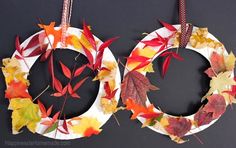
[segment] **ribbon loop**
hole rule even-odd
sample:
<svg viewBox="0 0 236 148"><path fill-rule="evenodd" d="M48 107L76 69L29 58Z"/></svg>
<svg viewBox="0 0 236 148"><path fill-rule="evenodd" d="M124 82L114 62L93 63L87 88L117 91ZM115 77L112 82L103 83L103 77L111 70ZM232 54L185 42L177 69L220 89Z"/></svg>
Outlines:
<svg viewBox="0 0 236 148"><path fill-rule="evenodd" d="M181 28L180 43L180 48L185 48L188 42L192 32L193 27L190 23L187 28L186 19L186 0L179 0L179 23L181 24Z"/></svg>
<svg viewBox="0 0 236 148"><path fill-rule="evenodd" d="M70 24L70 21L72 13L73 0L64 0L63 7L62 17L61 20L62 34L61 39L62 47L65 47L66 41L66 35L67 29Z"/></svg>

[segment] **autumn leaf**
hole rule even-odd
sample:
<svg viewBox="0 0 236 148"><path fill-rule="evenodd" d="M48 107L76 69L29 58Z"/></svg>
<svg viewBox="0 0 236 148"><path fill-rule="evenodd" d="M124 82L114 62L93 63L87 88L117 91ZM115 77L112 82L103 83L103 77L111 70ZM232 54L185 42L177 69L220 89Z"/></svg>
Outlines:
<svg viewBox="0 0 236 148"><path fill-rule="evenodd" d="M210 82L210 90L208 92L203 98L205 98L210 95L215 91L218 91L218 93L223 93L221 92L226 91L229 89L227 88L233 85L236 85L236 83L233 78L231 78L232 71L231 73L231 71L227 71L229 72L219 73L217 76L213 77L211 81Z"/></svg>
<svg viewBox="0 0 236 148"><path fill-rule="evenodd" d="M105 82L109 81L114 80L116 75L117 69L117 63L112 61L103 61L103 65L98 72L97 76L92 80L96 81L94 80L99 80L103 82Z"/></svg>
<svg viewBox="0 0 236 148"><path fill-rule="evenodd" d="M19 82L13 81L11 81L8 86L5 92L5 98L11 99L14 98L31 98L31 97L27 91L28 87L26 84L20 81Z"/></svg>
<svg viewBox="0 0 236 148"><path fill-rule="evenodd" d="M49 25L39 24L39 27L45 31L46 35L46 36L53 35L54 39L52 47L54 49L56 48L58 43L61 42L62 29L57 30L54 28L56 23L55 22L51 22Z"/></svg>
<svg viewBox="0 0 236 148"><path fill-rule="evenodd" d="M84 71L87 66L88 65L84 65L76 69L74 73L74 77L80 76L80 74Z"/></svg>
<svg viewBox="0 0 236 148"><path fill-rule="evenodd" d="M174 26L160 20L160 23L167 29L172 32L176 32L177 30Z"/></svg>
<svg viewBox="0 0 236 148"><path fill-rule="evenodd" d="M79 120L79 123L75 124L74 125L70 127L73 132L77 134L80 134L85 137L89 137L93 135L98 135L102 130L100 128L101 124L96 118L84 117Z"/></svg>
<svg viewBox="0 0 236 148"><path fill-rule="evenodd" d="M47 111L45 107L38 99L38 104L41 114L41 118L46 118L50 116L52 111L53 105L51 105L48 109Z"/></svg>
<svg viewBox="0 0 236 148"><path fill-rule="evenodd" d="M174 58L180 61L181 61L185 60L178 54L174 52L171 52L167 51L163 53L159 56L162 57L166 57L163 63L162 68L162 76L164 77L166 74L170 64L172 58Z"/></svg>
<svg viewBox="0 0 236 148"><path fill-rule="evenodd" d="M165 128L166 131L171 135L176 136L180 138L184 136L186 133L190 131L192 125L190 120L182 117L176 118L172 117L168 117L168 123L169 123Z"/></svg>
<svg viewBox="0 0 236 148"><path fill-rule="evenodd" d="M35 133L36 128L37 124L41 119L39 115L39 108L37 104L34 104L30 98L15 98L10 100L9 109L12 110L13 110L12 115L12 130L13 134L15 134L19 133L20 129L25 126L32 132Z"/></svg>
<svg viewBox="0 0 236 148"><path fill-rule="evenodd" d="M207 96L208 102L203 108L203 109L205 112L212 113L212 118L215 119L222 115L225 112L226 108L226 104L225 100L223 96L218 94L214 94L212 95L208 97Z"/></svg>
<svg viewBox="0 0 236 148"><path fill-rule="evenodd" d="M60 63L61 67L64 75L68 78L71 79L72 75L70 69L61 62Z"/></svg>
<svg viewBox="0 0 236 148"><path fill-rule="evenodd" d="M131 119L135 119L139 116L147 119L150 119L150 117L156 118L161 115L160 113L156 113L154 110L154 106L155 105L151 104L147 107L145 107L136 103L135 103L133 99L127 99L125 105L126 105L126 109L132 111L133 111L133 113L131 117Z"/></svg>
<svg viewBox="0 0 236 148"><path fill-rule="evenodd" d="M128 69L133 70L140 72L154 72L153 67L151 66L153 66L151 62L152 62L151 59L155 56L157 52L149 47L146 47L142 49L138 48L134 49L134 50L131 55L131 56L127 58L127 65Z"/></svg>
<svg viewBox="0 0 236 148"><path fill-rule="evenodd" d="M127 99L133 99L135 102L136 103L145 107L146 105L146 96L148 91L153 90L157 90L158 88L151 84L147 78L145 76L138 72L134 71L129 71L125 76L121 86L121 97L124 104L126 103Z"/></svg>
<svg viewBox="0 0 236 148"><path fill-rule="evenodd" d="M198 112L194 115L194 120L196 123L196 124L198 127L204 125L209 124L213 119L213 113L212 112L208 112L204 111L201 107Z"/></svg>
<svg viewBox="0 0 236 148"><path fill-rule="evenodd" d="M92 46L95 51L96 49L96 42L94 37L89 28L85 22L83 22L83 33L86 38Z"/></svg>
<svg viewBox="0 0 236 148"><path fill-rule="evenodd" d="M15 58L14 57L12 58L6 58L2 60L3 65L2 70L5 78L6 84L8 84L14 80L21 81L21 82L26 84L27 86L29 85L29 81L26 78L27 73L21 71L20 65L19 61Z"/></svg>

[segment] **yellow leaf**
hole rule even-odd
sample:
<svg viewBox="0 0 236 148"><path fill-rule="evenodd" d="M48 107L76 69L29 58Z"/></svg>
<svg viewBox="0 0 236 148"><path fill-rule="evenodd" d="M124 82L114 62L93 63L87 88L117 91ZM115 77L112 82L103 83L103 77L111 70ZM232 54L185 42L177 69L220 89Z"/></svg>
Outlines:
<svg viewBox="0 0 236 148"><path fill-rule="evenodd" d="M4 73L6 83L9 84L11 81L16 80L20 81L28 85L29 85L29 81L26 78L27 73L21 71L20 65L19 61L16 58L12 57L14 58L9 58L3 59L3 66L5 67L2 67L3 75Z"/></svg>
<svg viewBox="0 0 236 148"><path fill-rule="evenodd" d="M103 69L99 71L97 75L94 79L95 80L99 80L104 82L114 80L116 75L117 69L116 71L117 65L115 62L109 61L103 61L103 65L104 65L103 67L107 69Z"/></svg>
<svg viewBox="0 0 236 148"><path fill-rule="evenodd" d="M148 73L154 72L153 65L152 63L151 63L147 65L144 69L145 72L150 72Z"/></svg>
<svg viewBox="0 0 236 148"><path fill-rule="evenodd" d="M228 71L229 71L233 70L235 66L235 62L236 60L235 56L231 51L230 53L224 60L227 72Z"/></svg>
<svg viewBox="0 0 236 148"><path fill-rule="evenodd" d="M236 85L236 83L233 78L231 78L232 71L231 73L231 71L227 71L229 72L219 73L215 78L214 76L210 82L210 90L208 92L203 98L205 98L213 93L213 92L218 91L218 93L222 93L223 91L228 90L230 86L235 85Z"/></svg>
<svg viewBox="0 0 236 148"><path fill-rule="evenodd" d="M19 133L20 129L25 126L32 132L35 133L37 123L41 120L39 113L39 109L38 105L33 103L31 99L27 98L13 98L15 99L11 99L10 102L9 109L12 110L13 110L12 115L12 130L13 134L15 134Z"/></svg>
<svg viewBox="0 0 236 148"><path fill-rule="evenodd" d="M118 103L114 98L110 100L105 98L101 98L100 103L104 113L106 114L115 113L117 110L117 105Z"/></svg>
<svg viewBox="0 0 236 148"><path fill-rule="evenodd" d="M72 126L71 129L74 133L84 135L82 136L88 137L95 134L95 135L99 134L102 130L101 128L100 130L101 123L95 118L83 117L79 122L78 124Z"/></svg>

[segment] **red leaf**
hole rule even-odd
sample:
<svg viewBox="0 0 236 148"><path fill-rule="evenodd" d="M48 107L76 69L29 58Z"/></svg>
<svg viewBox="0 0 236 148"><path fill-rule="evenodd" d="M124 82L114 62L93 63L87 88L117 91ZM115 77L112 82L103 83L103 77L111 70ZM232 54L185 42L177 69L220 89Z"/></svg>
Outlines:
<svg viewBox="0 0 236 148"><path fill-rule="evenodd" d="M85 77L85 78L81 80L74 86L73 91L74 92L78 90L81 86L88 78L89 77Z"/></svg>
<svg viewBox="0 0 236 148"><path fill-rule="evenodd" d="M108 82L105 82L104 87L104 91L105 89L106 95L103 97L109 100L112 100L110 99L114 98L115 95L118 89L113 90L112 91Z"/></svg>
<svg viewBox="0 0 236 148"><path fill-rule="evenodd" d="M80 43L83 48L89 62L89 66L92 66L94 62L93 56L89 50L80 42Z"/></svg>
<svg viewBox="0 0 236 148"><path fill-rule="evenodd" d="M69 86L65 86L62 91L62 93L61 91L62 95L65 95L67 91L68 87Z"/></svg>
<svg viewBox="0 0 236 148"><path fill-rule="evenodd" d="M108 40L103 43L102 44L99 48L98 51L104 51L104 49L111 45L114 41L118 39L120 37L115 37L113 38L112 38Z"/></svg>
<svg viewBox="0 0 236 148"><path fill-rule="evenodd" d="M164 27L170 31L174 32L178 31L177 30L174 26L160 20L160 22Z"/></svg>
<svg viewBox="0 0 236 148"><path fill-rule="evenodd" d="M94 38L90 30L86 24L87 23L83 22L83 33L87 39L93 47L94 50L96 50L96 43Z"/></svg>
<svg viewBox="0 0 236 148"><path fill-rule="evenodd" d="M84 70L87 66L88 65L84 65L76 69L74 73L74 77L76 77L80 75Z"/></svg>
<svg viewBox="0 0 236 148"><path fill-rule="evenodd" d="M80 97L77 93L73 93L72 95L71 93L71 97L79 99Z"/></svg>
<svg viewBox="0 0 236 148"><path fill-rule="evenodd" d="M68 86L68 91L71 96L74 92L70 83L66 86Z"/></svg>
<svg viewBox="0 0 236 148"><path fill-rule="evenodd" d="M41 57L40 60L41 62L46 61L51 54L53 50L52 49L48 49Z"/></svg>
<svg viewBox="0 0 236 148"><path fill-rule="evenodd" d="M121 87L121 97L124 104L126 103L127 99L133 99L136 104L141 105L145 107L146 106L147 92L151 90L157 90L158 88L151 84L149 80L143 75L140 73L136 71L131 71L127 73L124 78Z"/></svg>
<svg viewBox="0 0 236 148"><path fill-rule="evenodd" d="M29 42L25 48L25 50L29 49L33 47L34 47L39 44L39 34L38 34L34 36Z"/></svg>
<svg viewBox="0 0 236 148"><path fill-rule="evenodd" d="M137 56L135 55L127 58L128 62L133 62L131 61L140 62L144 62L148 60L150 60L150 58L142 56L138 56L137 54Z"/></svg>
<svg viewBox="0 0 236 148"><path fill-rule="evenodd" d="M162 67L162 76L164 77L165 76L170 64L171 58L171 56L168 56L164 61Z"/></svg>
<svg viewBox="0 0 236 148"><path fill-rule="evenodd" d="M36 56L41 55L41 54L46 52L47 48L48 45L46 44L45 43L42 47L40 46L32 51L27 57L32 57Z"/></svg>
<svg viewBox="0 0 236 148"><path fill-rule="evenodd" d="M46 113L48 117L49 116L50 116L52 111L53 105L51 105L47 111Z"/></svg>
<svg viewBox="0 0 236 148"><path fill-rule="evenodd" d="M185 60L178 54L174 52L172 52L172 56L176 59L180 61L181 61Z"/></svg>
<svg viewBox="0 0 236 148"><path fill-rule="evenodd" d="M16 36L15 43L15 47L16 49L19 53L20 55L24 54L22 52L22 50L20 46L20 41L19 36Z"/></svg>
<svg viewBox="0 0 236 148"><path fill-rule="evenodd" d="M164 113L157 113L153 112L155 113L150 113L139 115L142 117L146 119L150 119L157 118L163 114Z"/></svg>
<svg viewBox="0 0 236 148"><path fill-rule="evenodd" d="M22 81L17 82L14 80L10 82L5 92L5 98L11 99L14 98L32 98L29 94L27 90L28 88L28 87L25 83L21 82Z"/></svg>
<svg viewBox="0 0 236 148"><path fill-rule="evenodd" d="M60 114L60 111L58 112L53 116L52 121L55 122L58 118Z"/></svg>
<svg viewBox="0 0 236 148"><path fill-rule="evenodd" d="M63 94L59 92L55 93L54 93L50 96L59 97L63 96Z"/></svg>
<svg viewBox="0 0 236 148"><path fill-rule="evenodd" d="M18 55L15 55L15 58L20 60L24 58Z"/></svg>
<svg viewBox="0 0 236 148"><path fill-rule="evenodd" d="M145 41L141 41L141 43L145 44L147 46L155 47L156 46L160 46L164 43L162 42L157 38L156 38L149 40Z"/></svg>
<svg viewBox="0 0 236 148"><path fill-rule="evenodd" d="M191 127L191 125L192 125L190 120L185 118L180 117L180 118L169 117L168 120L169 125L165 127L165 130L171 135L173 135L181 138L182 137L189 131L190 131Z"/></svg>
<svg viewBox="0 0 236 148"><path fill-rule="evenodd" d="M211 112L206 112L201 108L194 116L194 121L196 121L197 125L200 126L208 124L213 120L212 115L213 117L213 113Z"/></svg>
<svg viewBox="0 0 236 148"><path fill-rule="evenodd" d="M62 131L59 127L58 129L61 133L65 134L69 134L68 128L65 116L64 117L63 125L62 126L63 130Z"/></svg>
<svg viewBox="0 0 236 148"><path fill-rule="evenodd" d="M150 61L146 61L144 62L143 62L136 66L132 71L134 71L142 68L150 64L152 62Z"/></svg>
<svg viewBox="0 0 236 148"><path fill-rule="evenodd" d="M214 94L210 96L206 99L208 99L208 103L203 107L203 110L208 113L213 113L213 114L212 118L215 119L219 117L225 112L226 108L226 104L225 100L223 96L218 94Z"/></svg>
<svg viewBox="0 0 236 148"><path fill-rule="evenodd" d="M66 66L60 61L60 63L63 73L67 78L71 79L71 73L70 69Z"/></svg>
<svg viewBox="0 0 236 148"><path fill-rule="evenodd" d="M48 117L47 114L45 106L38 100L38 102L39 108L42 114L41 115L42 118L44 118Z"/></svg>
<svg viewBox="0 0 236 148"><path fill-rule="evenodd" d="M62 85L60 81L55 77L54 81L54 85L56 90L61 93L62 91Z"/></svg>

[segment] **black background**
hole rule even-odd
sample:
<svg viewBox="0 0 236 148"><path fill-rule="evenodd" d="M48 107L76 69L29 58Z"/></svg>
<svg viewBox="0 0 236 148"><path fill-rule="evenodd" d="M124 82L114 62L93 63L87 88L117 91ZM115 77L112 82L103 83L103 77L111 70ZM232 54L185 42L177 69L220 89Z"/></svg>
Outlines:
<svg viewBox="0 0 236 148"><path fill-rule="evenodd" d="M7 147L14 142L32 142L31 147L35 146L42 147L59 147L61 146L77 148L107 148L111 147L116 148L128 148L159 147L172 148L176 147L187 148L191 147L194 148L235 148L236 144L235 128L236 122L235 110L228 108L225 114L211 127L197 134L205 144L201 145L193 136L185 137L191 141L182 145L178 145L169 140L169 138L154 132L147 128L141 129L141 124L137 121L133 121L129 120L130 112L126 111L121 111L115 114L121 123L120 128L112 117L103 127L103 132L98 136L94 136L90 138L77 139L64 143L59 141L46 138L37 134L33 134L24 129L24 132L15 136L11 134L10 113L7 109L8 102L4 97L5 86L2 74L1 73L0 96L0 143L1 147ZM122 37L116 42L110 48L116 57L122 59L128 56L136 44L142 37L142 32L151 32L161 27L157 20L160 19L173 24L178 23L178 17L177 0L74 0L72 20L71 24L76 27L81 28L81 22L84 20L92 26L94 34L103 40L107 39L114 36ZM185 62L172 61L168 74L164 80L160 76L160 67L161 59L154 62L155 72L147 77L152 78L152 82L160 87L161 91L149 93L149 96L154 104L161 107L166 112L176 115L187 115L195 112L200 105L200 98L208 90L209 80L203 72L209 65L205 59L196 53L182 49L180 53L184 58ZM20 35L23 41L32 34L39 31L37 17L42 18L47 25L51 21L56 21L59 25L61 14L62 4L62 0L0 0L0 59L11 56L14 51L14 40L16 35ZM236 4L235 0L187 0L187 17L188 21L197 26L204 27L208 27L210 32L223 42L227 49L235 51L236 43L236 17L234 16L236 9ZM75 104L73 100L68 102L67 106L74 105L65 111L71 116L78 115L85 111L94 100L92 99L96 94L98 84L87 83L82 89L85 93L81 93L82 99ZM30 78L32 83L30 90L33 96L37 95L43 88L47 82L47 77L44 72L46 69L45 65L40 66L40 63L36 63L31 72ZM70 65L71 58L77 55L72 52L64 52L63 54L58 53L58 58ZM44 103L48 105L55 103L60 105L60 101L56 102L51 101L52 97L44 98ZM124 72L122 66L120 71ZM20 143L15 145L20 147Z"/></svg>

